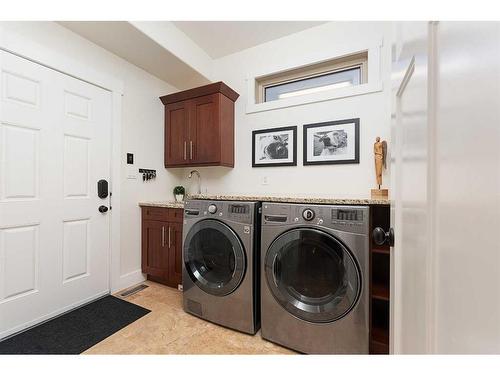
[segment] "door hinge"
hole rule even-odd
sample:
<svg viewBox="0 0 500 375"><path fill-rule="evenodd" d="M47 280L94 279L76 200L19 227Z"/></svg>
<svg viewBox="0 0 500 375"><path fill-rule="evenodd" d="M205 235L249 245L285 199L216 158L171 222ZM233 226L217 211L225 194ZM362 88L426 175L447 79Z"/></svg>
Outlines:
<svg viewBox="0 0 500 375"><path fill-rule="evenodd" d="M110 197L109 204L109 210L112 210L112 193L110 190L109 197Z"/></svg>

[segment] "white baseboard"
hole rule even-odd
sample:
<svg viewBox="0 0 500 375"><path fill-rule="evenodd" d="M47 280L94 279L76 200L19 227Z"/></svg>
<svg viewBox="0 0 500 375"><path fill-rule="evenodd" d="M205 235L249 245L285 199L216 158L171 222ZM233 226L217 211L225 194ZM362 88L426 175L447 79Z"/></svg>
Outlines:
<svg viewBox="0 0 500 375"><path fill-rule="evenodd" d="M124 289L126 289L137 284L141 283L146 280L146 279L141 269L136 270L123 275L121 275L117 283L113 287L111 293L115 293Z"/></svg>

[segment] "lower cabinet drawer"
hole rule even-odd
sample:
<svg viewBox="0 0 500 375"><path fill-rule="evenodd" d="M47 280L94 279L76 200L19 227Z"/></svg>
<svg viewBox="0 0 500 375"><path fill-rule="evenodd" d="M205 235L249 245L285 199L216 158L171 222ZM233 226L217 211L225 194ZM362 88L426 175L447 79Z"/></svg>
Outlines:
<svg viewBox="0 0 500 375"><path fill-rule="evenodd" d="M169 208L167 213L169 221L172 222L182 222L183 220L184 211L183 209L179 209Z"/></svg>
<svg viewBox="0 0 500 375"><path fill-rule="evenodd" d="M183 209L172 208L154 207L142 207L143 220L152 220L163 221L178 222L182 222L183 218Z"/></svg>
<svg viewBox="0 0 500 375"><path fill-rule="evenodd" d="M153 220L164 221L168 220L168 208L152 207L143 207L142 210L143 220Z"/></svg>

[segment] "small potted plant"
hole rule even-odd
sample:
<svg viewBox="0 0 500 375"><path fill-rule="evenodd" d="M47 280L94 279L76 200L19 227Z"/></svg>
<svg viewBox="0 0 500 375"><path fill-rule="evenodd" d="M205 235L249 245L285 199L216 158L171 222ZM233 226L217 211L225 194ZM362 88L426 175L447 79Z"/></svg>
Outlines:
<svg viewBox="0 0 500 375"><path fill-rule="evenodd" d="M175 186L173 190L173 193L177 202L181 202L184 200L185 192L185 188L182 186Z"/></svg>

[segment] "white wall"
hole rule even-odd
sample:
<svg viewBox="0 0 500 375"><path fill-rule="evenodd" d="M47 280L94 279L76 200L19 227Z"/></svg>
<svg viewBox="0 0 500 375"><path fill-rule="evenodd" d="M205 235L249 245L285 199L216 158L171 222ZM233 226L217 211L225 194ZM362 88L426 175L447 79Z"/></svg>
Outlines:
<svg viewBox="0 0 500 375"><path fill-rule="evenodd" d="M390 130L390 50L391 27L390 23L372 22L332 22L282 38L218 59L214 61L214 78L225 82L241 95L236 103L235 126L235 169L215 167L196 168L202 173L203 190L207 189L209 193L235 193L254 194L350 197L355 196L369 196L371 188L376 188L373 155L373 144L377 135L389 140ZM330 56L335 57L348 48L367 48L384 39L381 54L381 76L385 88L381 92L262 112L246 114L247 92L247 75L257 71L275 71L284 66L301 65L306 57L324 55L325 50L330 51ZM360 164L316 166L302 166L302 124L360 117ZM298 125L297 167L251 168L251 130ZM173 170L179 179L189 187L186 177L188 170ZM389 174L386 172L384 185L389 186ZM262 185L262 178L268 177L269 185Z"/></svg>
<svg viewBox="0 0 500 375"><path fill-rule="evenodd" d="M371 94L246 115L247 75L253 71L276 71L281 65L301 64L305 56L317 56L319 51L329 50L332 58L351 45L368 47L376 40L387 39L390 35L390 25L383 23L342 23L334 22L301 32L213 61L214 80L223 80L242 95L236 103L235 168L201 168L204 188L210 193L235 193L284 195L367 196L374 183L372 147L376 135L388 140L390 111L389 90L390 42L384 42L381 57L384 91ZM188 184L186 177L188 169L164 169L163 164L163 107L157 97L177 90L173 87L61 26L52 22L2 22L2 26L62 55L72 58L98 72L112 76L124 82L124 91L122 111L121 225L120 286L125 287L141 280L140 265L140 210L136 203L141 200L160 200L171 199L171 188L178 183ZM360 165L317 166L302 167L302 124L348 118L360 117ZM251 168L251 130L290 125L298 125L298 167ZM129 169L125 163L126 152L134 152L136 169L140 167L157 169L158 175L155 181L143 183L139 175L137 180L128 180ZM263 176L269 177L269 185L261 185ZM389 185L387 173L385 185Z"/></svg>
<svg viewBox="0 0 500 375"><path fill-rule="evenodd" d="M141 232L140 209L137 204L141 200L163 200L170 197L170 188L176 179L163 165L163 106L158 97L177 90L173 87L61 26L52 22L5 22L1 25L7 30L28 38L32 41L61 55L74 59L77 63L85 65L100 73L111 76L123 82L124 88L122 102L122 123L121 142L122 146L121 195L121 235L120 272L121 278L118 283L118 287L126 287L142 280L141 265ZM139 167L157 170L157 179L144 184L137 172L138 180L130 180L126 178L129 171L126 164L126 152L134 152L135 162L133 170L137 171Z"/></svg>

